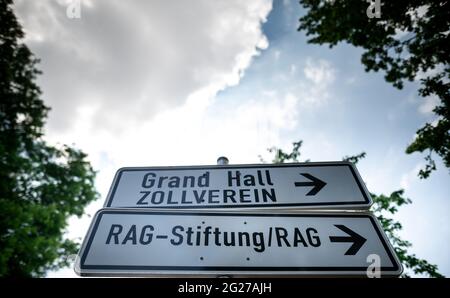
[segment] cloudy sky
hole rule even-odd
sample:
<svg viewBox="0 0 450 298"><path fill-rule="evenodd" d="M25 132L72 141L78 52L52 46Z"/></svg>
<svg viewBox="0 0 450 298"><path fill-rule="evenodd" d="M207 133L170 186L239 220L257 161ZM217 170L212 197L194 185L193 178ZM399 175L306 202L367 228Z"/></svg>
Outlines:
<svg viewBox="0 0 450 298"><path fill-rule="evenodd" d="M241 0L152 1L80 0L81 18L67 18L68 1L46 0L39 1L24 0L15 2L16 11L27 35L25 41L40 60L43 74L39 79L45 101L52 109L45 129L48 142L73 144L87 153L98 174L96 185L102 197L87 208L87 217L70 219L68 238L84 238L92 215L101 207L117 168L127 166L184 165L215 164L217 156L226 155L232 164L259 163L258 155L271 159L265 148L276 146L290 151L292 142L303 139L302 156L315 161L339 160L346 155L367 152L367 158L358 164L358 168L370 192L387 194L402 187L414 204L402 208L397 217L404 226L401 236L413 243L412 253L438 265L441 272L450 276L450 214L448 172L439 160L437 172L424 182L416 174L424 163L421 154L405 155L405 148L414 137L415 131L426 122L435 120L432 110L436 102L433 98L423 99L417 96L417 83L409 83L401 92L385 82L381 73L365 73L360 61L361 50L344 44L334 48L306 44L305 34L296 31L298 19L304 12L296 1ZM71 269L63 269L48 276L76 276Z"/></svg>

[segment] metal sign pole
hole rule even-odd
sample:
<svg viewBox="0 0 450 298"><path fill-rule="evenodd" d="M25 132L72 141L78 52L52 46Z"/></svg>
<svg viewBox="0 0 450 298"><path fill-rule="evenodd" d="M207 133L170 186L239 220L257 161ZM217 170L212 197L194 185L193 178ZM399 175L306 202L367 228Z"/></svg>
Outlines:
<svg viewBox="0 0 450 298"><path fill-rule="evenodd" d="M229 163L229 162L228 158L224 156L220 156L217 160L217 165L228 165Z"/></svg>
<svg viewBox="0 0 450 298"><path fill-rule="evenodd" d="M217 165L227 165L229 164L229 160L228 158L224 156L220 156L217 160ZM230 275L220 275L216 276L216 278L231 278L234 276Z"/></svg>

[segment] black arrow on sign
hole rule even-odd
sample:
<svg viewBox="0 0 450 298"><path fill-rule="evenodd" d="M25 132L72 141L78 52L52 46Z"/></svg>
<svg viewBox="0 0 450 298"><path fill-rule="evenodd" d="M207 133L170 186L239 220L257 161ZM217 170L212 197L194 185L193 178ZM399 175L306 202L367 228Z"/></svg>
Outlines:
<svg viewBox="0 0 450 298"><path fill-rule="evenodd" d="M335 225L336 227L349 235L349 237L337 236L331 236L329 237L331 242L349 242L353 243L349 249L345 252L345 255L355 255L364 244L365 243L367 239L366 239L352 230L347 227L343 225Z"/></svg>
<svg viewBox="0 0 450 298"><path fill-rule="evenodd" d="M301 173L301 175L310 180L312 181L308 182L296 182L294 183L296 187L302 187L309 186L313 186L313 188L305 195L309 196L313 196L317 194L326 184L325 182L307 173Z"/></svg>

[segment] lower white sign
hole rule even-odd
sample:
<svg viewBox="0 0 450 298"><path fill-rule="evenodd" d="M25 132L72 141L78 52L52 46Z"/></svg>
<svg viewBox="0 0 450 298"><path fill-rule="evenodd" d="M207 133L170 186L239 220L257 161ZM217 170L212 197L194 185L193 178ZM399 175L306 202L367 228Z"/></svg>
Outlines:
<svg viewBox="0 0 450 298"><path fill-rule="evenodd" d="M120 209L101 209L95 216L81 249L75 270L80 275L115 275L119 276L134 275L230 275L237 276L260 275L365 275L378 272L382 275L397 276L401 274L402 267L376 219L373 215L365 213L323 213L263 214L195 212L168 212Z"/></svg>

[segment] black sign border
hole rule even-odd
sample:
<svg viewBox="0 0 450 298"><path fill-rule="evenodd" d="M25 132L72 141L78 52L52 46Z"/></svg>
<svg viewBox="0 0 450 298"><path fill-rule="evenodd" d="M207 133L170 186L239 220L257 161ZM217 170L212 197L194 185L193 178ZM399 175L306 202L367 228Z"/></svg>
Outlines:
<svg viewBox="0 0 450 298"><path fill-rule="evenodd" d="M126 171L144 171L193 170L191 169L200 170L232 169L247 168L268 168L291 167L320 167L345 166L349 167L353 177L356 182L361 193L365 201L330 202L310 203L293 203L271 204L255 204L233 205L199 205L187 206L185 205L175 206L113 206L112 208L116 208L159 209L201 209L224 208L267 208L276 207L280 208L287 207L329 206L337 206L360 205L368 208L372 202L368 194L362 185L358 175L355 171L353 164L346 162L323 162L316 163L313 162L309 163L284 164L239 165L202 166L157 167L127 168L119 169L114 180L113 185L106 201L105 207L111 208L117 188L123 172Z"/></svg>
<svg viewBox="0 0 450 298"><path fill-rule="evenodd" d="M101 219L104 214L131 214L146 215L150 214L161 215L194 216L236 216L259 217L318 217L351 218L369 218L393 266L389 267L384 266L380 267L381 273L402 271L398 264L388 244L382 234L379 227L372 216L368 214L331 214L327 213L305 214L272 214L266 213L262 214L250 213L225 213L209 212L205 213L195 212L179 212L161 211L139 210L117 210L104 208L97 213L96 219L89 236L88 240L81 256L80 265L80 269L93 270L132 270L136 271L140 270L145 271L224 271L228 272L253 271L291 271L306 272L310 271L325 272L329 271L366 272L368 266L358 267L347 267L343 266L339 267L270 267L254 266L256 267L246 266L146 266L106 265L86 265L84 264L91 245Z"/></svg>

